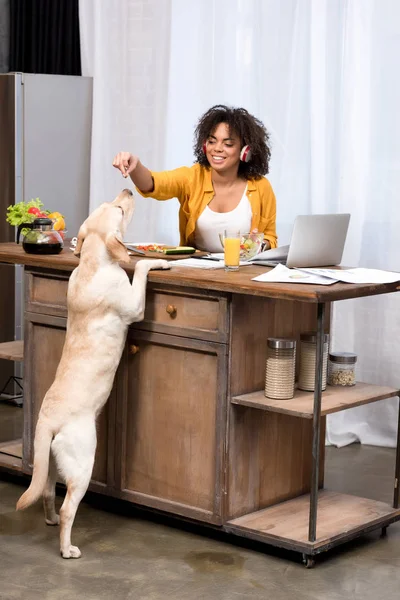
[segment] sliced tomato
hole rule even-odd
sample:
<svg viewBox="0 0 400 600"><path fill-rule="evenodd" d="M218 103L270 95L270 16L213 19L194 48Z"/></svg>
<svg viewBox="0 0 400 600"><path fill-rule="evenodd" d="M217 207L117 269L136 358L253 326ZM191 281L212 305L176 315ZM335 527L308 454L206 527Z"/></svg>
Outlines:
<svg viewBox="0 0 400 600"><path fill-rule="evenodd" d="M154 244L150 244L146 245L144 244L138 245L140 244L135 244L135 247L141 250L149 252L162 252L164 245Z"/></svg>

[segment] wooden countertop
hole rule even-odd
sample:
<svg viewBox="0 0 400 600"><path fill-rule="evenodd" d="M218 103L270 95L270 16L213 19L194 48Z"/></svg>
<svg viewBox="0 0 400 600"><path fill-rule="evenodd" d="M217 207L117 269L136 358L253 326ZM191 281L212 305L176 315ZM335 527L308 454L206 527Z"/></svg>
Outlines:
<svg viewBox="0 0 400 600"><path fill-rule="evenodd" d="M204 289L242 294L301 301L314 303L319 302L328 302L400 291L400 282L387 284L354 284L338 283L328 286L305 284L267 283L252 281L251 278L266 271L267 267L248 266L240 268L238 272L226 272L222 269L212 270L206 270L195 268L179 267L171 260L171 271L152 271L148 274L150 282ZM65 248L60 254L47 256L34 255L25 253L21 245L14 243L0 243L0 263L21 264L26 266L52 270L71 271L79 264L79 260L73 254L69 248ZM123 265L128 274L132 275L136 262L142 258L131 257L131 265Z"/></svg>

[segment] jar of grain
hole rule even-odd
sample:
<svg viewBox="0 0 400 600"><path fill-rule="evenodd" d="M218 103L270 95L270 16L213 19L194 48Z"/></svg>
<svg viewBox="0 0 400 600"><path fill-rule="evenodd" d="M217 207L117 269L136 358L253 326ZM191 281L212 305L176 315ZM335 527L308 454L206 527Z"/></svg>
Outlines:
<svg viewBox="0 0 400 600"><path fill-rule="evenodd" d="M357 355L349 352L331 352L329 355L328 384L334 386L352 386L356 384L355 375L355 366L357 359Z"/></svg>
<svg viewBox="0 0 400 600"><path fill-rule="evenodd" d="M268 338L267 343L266 375L265 378L265 396L272 399L289 399L294 397L295 369L296 340L281 338Z"/></svg>
<svg viewBox="0 0 400 600"><path fill-rule="evenodd" d="M300 334L300 367L298 385L299 389L307 391L314 391L315 385L316 353L316 348L317 334L314 332L309 332ZM322 390L326 390L329 337L328 333L323 335L323 354L322 377Z"/></svg>

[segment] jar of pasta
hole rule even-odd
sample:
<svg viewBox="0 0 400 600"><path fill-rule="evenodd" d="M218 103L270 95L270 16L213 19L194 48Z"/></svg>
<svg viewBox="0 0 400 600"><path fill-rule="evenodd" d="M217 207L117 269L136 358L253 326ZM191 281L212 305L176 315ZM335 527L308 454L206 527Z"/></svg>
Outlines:
<svg viewBox="0 0 400 600"><path fill-rule="evenodd" d="M307 391L314 391L315 385L316 353L316 348L317 334L314 332L309 332L300 334L300 366L298 384L299 389ZM329 337L328 333L323 335L323 352L322 375L322 390L326 390Z"/></svg>
<svg viewBox="0 0 400 600"><path fill-rule="evenodd" d="M334 386L354 386L356 382L355 375L355 367L357 360L357 355L349 352L331 352L329 355L328 384Z"/></svg>
<svg viewBox="0 0 400 600"><path fill-rule="evenodd" d="M294 394L295 370L296 340L281 338L268 338L267 343L266 373L265 380L265 396L272 399L281 399L283 400L293 398Z"/></svg>

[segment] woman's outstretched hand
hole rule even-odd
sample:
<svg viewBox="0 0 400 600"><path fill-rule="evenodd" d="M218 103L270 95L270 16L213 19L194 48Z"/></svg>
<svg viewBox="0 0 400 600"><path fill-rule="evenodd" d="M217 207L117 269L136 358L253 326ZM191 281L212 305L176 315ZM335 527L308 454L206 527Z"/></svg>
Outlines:
<svg viewBox="0 0 400 600"><path fill-rule="evenodd" d="M128 152L119 152L115 157L113 161L113 166L119 170L125 178L129 176L131 172L135 169L139 161L138 157L134 156Z"/></svg>

